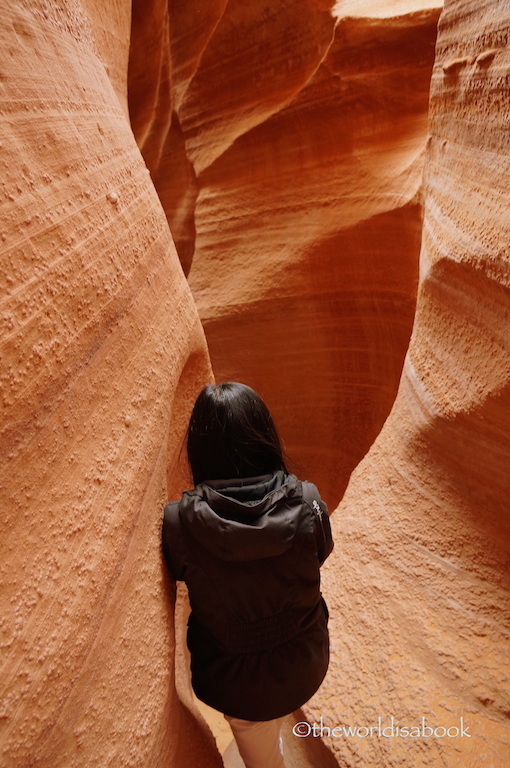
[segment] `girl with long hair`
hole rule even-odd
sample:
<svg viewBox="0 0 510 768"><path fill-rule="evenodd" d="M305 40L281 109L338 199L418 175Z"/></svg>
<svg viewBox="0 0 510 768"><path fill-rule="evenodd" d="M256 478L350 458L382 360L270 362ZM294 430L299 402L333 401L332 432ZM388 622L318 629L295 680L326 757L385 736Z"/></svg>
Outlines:
<svg viewBox="0 0 510 768"><path fill-rule="evenodd" d="M284 768L280 730L283 718L304 704L317 690L326 673L329 661L328 612L320 591L320 567L333 548L327 508L314 484L299 480L287 470L279 436L267 406L252 388L240 383L230 382L204 387L195 403L188 428L187 453L195 487L165 507L163 530L163 553L172 577L187 584L191 608L187 634L193 690L199 699L222 713L229 722L246 768Z"/></svg>

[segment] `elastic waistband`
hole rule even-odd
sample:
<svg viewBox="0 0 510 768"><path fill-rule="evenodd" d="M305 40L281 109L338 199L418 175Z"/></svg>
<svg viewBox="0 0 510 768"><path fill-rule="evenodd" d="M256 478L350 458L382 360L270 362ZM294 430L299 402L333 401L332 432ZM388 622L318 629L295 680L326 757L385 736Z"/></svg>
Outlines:
<svg viewBox="0 0 510 768"><path fill-rule="evenodd" d="M324 612L320 601L312 610L305 614L300 614L295 611L285 611L250 622L242 623L230 622L227 631L220 641L228 653L237 654L255 653L265 651L288 642L315 623Z"/></svg>

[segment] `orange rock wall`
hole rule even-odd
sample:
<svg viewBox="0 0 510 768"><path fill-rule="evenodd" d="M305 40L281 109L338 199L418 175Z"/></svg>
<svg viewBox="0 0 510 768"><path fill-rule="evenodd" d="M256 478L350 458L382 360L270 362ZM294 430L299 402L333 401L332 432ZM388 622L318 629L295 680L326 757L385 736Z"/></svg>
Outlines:
<svg viewBox="0 0 510 768"><path fill-rule="evenodd" d="M158 157L156 184L170 221L186 221L187 242L176 240L203 323L217 379L240 379L254 386L269 404L284 435L293 470L316 481L332 507L340 500L350 473L376 437L393 403L412 327L416 294L421 226L420 188L427 131L427 106L440 1L348 4L306 0L208 3L194 0L193 11L184 12L182 3L169 2L170 56L162 59L171 75L172 124ZM142 137L162 125L153 97L141 98L135 83L130 92L130 110ZM176 178L181 192L171 200L165 190L170 178ZM171 167L164 156L172 145L175 150Z"/></svg>
<svg viewBox="0 0 510 768"><path fill-rule="evenodd" d="M510 135L509 42L510 8L507 2L447 0L440 22L430 104L430 136L425 162L425 212L416 321L395 406L372 450L354 473L345 497L333 520L336 548L325 569L324 584L332 615L332 666L325 685L306 711L311 721L322 715L328 724L377 725L379 715L388 727L392 715L400 726L420 725L423 716L428 727L457 728L461 717L471 736L415 738L330 738L325 741L340 765L444 766L470 768L486 765L501 768L510 764L509 564L510 432L510 301L509 220Z"/></svg>
<svg viewBox="0 0 510 768"><path fill-rule="evenodd" d="M421 173L425 162L424 220L417 315L397 399L381 434L355 474L334 520L337 547L324 572L324 588L332 614L332 667L323 687L303 713L311 721L359 726L398 724L455 727L462 716L471 738L324 738L331 755L308 750L315 764L427 766L504 766L509 762L508 639L509 290L508 239L508 4L502 0L447 0L441 20L428 125L428 91L440 3L433 0L378 0L252 1L133 2L131 42L129 2L72 0L64 4L23 0L5 6L0 22L2 133L0 149L1 301L2 493L0 762L8 766L220 766L212 740L189 711L190 696L181 649L174 672L173 596L159 556L160 507L186 483L179 449L194 395L211 375L203 333L173 245L167 220L201 313L218 378L241 378L259 389L275 413L299 472L316 480L332 505L340 498L352 468L376 437L394 401L413 322L422 221Z"/></svg>
<svg viewBox="0 0 510 768"><path fill-rule="evenodd" d="M2 135L0 149L1 421L1 492L2 526L0 566L0 764L10 768L148 766L221 765L213 743L177 698L174 682L173 599L158 550L162 505L184 480L176 475L176 462L190 405L210 372L204 337L190 292L179 265L166 219L128 123L126 83L130 24L130 3L69 0L66 4L27 0L2 4L0 22Z"/></svg>

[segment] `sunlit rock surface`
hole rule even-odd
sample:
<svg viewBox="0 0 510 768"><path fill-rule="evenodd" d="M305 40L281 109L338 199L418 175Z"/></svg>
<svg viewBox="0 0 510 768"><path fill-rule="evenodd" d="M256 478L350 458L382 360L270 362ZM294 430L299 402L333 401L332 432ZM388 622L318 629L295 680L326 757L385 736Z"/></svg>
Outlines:
<svg viewBox="0 0 510 768"><path fill-rule="evenodd" d="M510 765L509 634L510 362L510 263L509 259L510 91L508 84L510 8L507 2L448 0L441 18L430 105L430 138L425 161L425 213L416 322L395 407L378 440L353 476L344 501L333 517L336 548L325 569L324 585L332 615L332 665L324 687L306 711L311 721L322 715L326 723L359 726L390 726L391 715L399 726L422 726L451 729L449 736L439 729L437 738L372 737L332 738L325 740L340 765L498 767ZM462 718L469 735L455 734Z"/></svg>
<svg viewBox="0 0 510 768"><path fill-rule="evenodd" d="M510 763L508 679L509 317L509 4L500 0L448 0L441 21L428 126L428 96L440 2L432 0L330 0L153 2L102 0L19 0L2 6L0 88L2 130L0 150L1 424L0 764L17 767L220 766L211 738L181 702L191 705L184 641L186 610L180 603L177 642L174 638L173 598L158 555L161 505L187 483L180 461L182 438L193 397L211 374L203 334L175 252L167 220L206 328L218 378L242 378L262 392L277 417L298 474L315 479L332 505L340 498L351 470L368 449L394 403L413 322L421 241L418 312L395 406L379 438L360 466L334 519L336 548L324 571L324 591L331 609L332 665L322 689L300 716L326 725L362 728L358 735L298 741L286 732L287 749L296 766L505 766ZM452 736L378 736L365 728L389 728L449 728Z"/></svg>
<svg viewBox="0 0 510 768"><path fill-rule="evenodd" d="M180 482L175 469L185 424L194 397L210 373L201 325L177 258L165 216L127 121L126 82L131 14L129 2L26 2L3 3L0 18L1 61L0 106L2 117L0 154L1 424L0 687L0 765L10 768L83 768L221 765L213 743L177 698L174 680L173 602L159 550L162 505ZM174 485L166 488L166 468Z"/></svg>
<svg viewBox="0 0 510 768"><path fill-rule="evenodd" d="M181 227L176 240L204 326L217 379L240 379L254 386L268 402L281 429L296 473L313 478L332 507L340 500L351 470L367 451L384 422L395 397L412 326L416 294L421 227L420 187L427 130L427 106L440 2L336 3L306 0L206 3L195 0L189 13L177 2L169 3L170 47L171 92L172 126L154 164L157 185L170 222L178 219ZM152 130L162 135L156 95L144 99L134 83L129 104L142 143ZM165 196L170 177L182 186L178 201ZM168 147L176 147L171 171L164 171Z"/></svg>

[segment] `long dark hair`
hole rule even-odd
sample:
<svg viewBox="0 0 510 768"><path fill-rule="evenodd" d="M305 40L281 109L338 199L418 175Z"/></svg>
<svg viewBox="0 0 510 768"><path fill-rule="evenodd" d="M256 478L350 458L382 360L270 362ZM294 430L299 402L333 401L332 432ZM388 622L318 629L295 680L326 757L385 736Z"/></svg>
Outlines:
<svg viewBox="0 0 510 768"><path fill-rule="evenodd" d="M193 409L187 433L187 454L195 485L207 480L213 480L252 477L271 473L280 469L286 470L280 439L269 410L258 394L249 386L235 382L226 382L216 385L208 385L200 392Z"/></svg>

